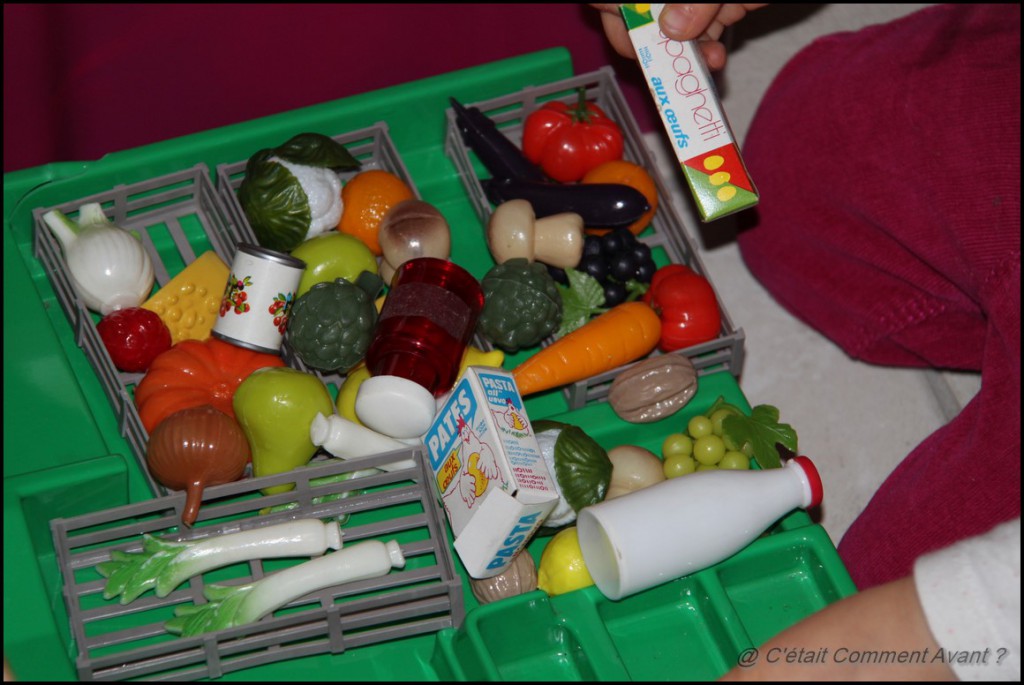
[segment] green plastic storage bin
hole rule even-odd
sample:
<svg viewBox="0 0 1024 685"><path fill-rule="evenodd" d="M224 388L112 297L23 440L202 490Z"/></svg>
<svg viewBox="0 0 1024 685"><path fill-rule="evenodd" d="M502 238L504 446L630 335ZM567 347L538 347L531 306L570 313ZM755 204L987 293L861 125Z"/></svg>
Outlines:
<svg viewBox="0 0 1024 685"><path fill-rule="evenodd" d="M568 51L553 49L110 155L98 161L54 164L4 175L5 407L4 455L5 653L16 676L25 680L66 680L85 677L187 679L203 674L228 680L646 679L697 680L720 676L744 647L758 644L817 609L855 590L826 534L803 512L790 513L744 550L712 568L613 603L591 588L551 598L538 591L481 607L471 593L464 569L453 555L453 574L431 571L435 622L423 633L397 631L386 640L364 640L340 619L325 634L280 634L294 608L253 630L267 639L231 654L239 669L223 668L220 634L191 646L190 665L156 665L145 674L107 662L102 673L81 662L93 658L80 642L76 613L64 600L85 588L93 611L113 619L115 636L105 649L118 652L116 632L154 623L140 615L119 626L116 610L95 599L99 584L88 549L62 549L70 526L93 520L100 531L132 510L140 524L121 533L116 544L132 547L145 527L171 531L178 494L156 498L120 414L83 346L80 332L34 251L34 209L64 205L183 172L207 194L219 167L246 159L252 152L306 130L342 135L386 122L388 134L420 196L441 209L454 230L452 258L480 278L493 263L483 243L481 222L456 168L445 153L448 97L467 103L482 102L573 77ZM699 392L680 413L655 423L634 426L618 419L605 401L572 408L562 392L553 391L526 399L530 419L550 418L580 425L607 449L628 442L657 452L665 435L682 429L689 417L707 410L717 397L750 411L732 372L725 370L701 375ZM251 480L208 489L204 507L215 518L217 502L233 503L238 520L255 518ZM408 513L370 505L355 524L382 536ZM411 544L431 547L429 567L443 567L451 549L433 547L451 538L446 522ZM194 251L207 243L219 249L204 219L191 218L181 227ZM379 483L380 488L422 493L414 474L401 483ZM549 538L537 537L527 549L538 561ZM331 514L304 499L297 513ZM432 517L425 505L406 502L421 520ZM264 571L258 565L234 571L236 579ZM187 594L217 576L190 581ZM68 552L78 559L82 569L69 569ZM302 476L320 474L331 465L313 467ZM97 538L96 556L110 553ZM235 239L233 222L221 226Z"/></svg>

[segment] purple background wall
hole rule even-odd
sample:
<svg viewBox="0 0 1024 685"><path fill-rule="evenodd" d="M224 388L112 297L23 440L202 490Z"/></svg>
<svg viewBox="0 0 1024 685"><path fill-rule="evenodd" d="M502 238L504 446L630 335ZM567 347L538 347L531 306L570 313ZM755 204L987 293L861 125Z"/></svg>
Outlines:
<svg viewBox="0 0 1024 685"><path fill-rule="evenodd" d="M462 68L553 47L568 48L577 74L611 65L642 129L654 130L657 119L636 65L614 53L605 39L597 11L583 4L370 4L168 5L164 4L4 5L4 173L56 161L96 160L104 154L423 78Z"/></svg>

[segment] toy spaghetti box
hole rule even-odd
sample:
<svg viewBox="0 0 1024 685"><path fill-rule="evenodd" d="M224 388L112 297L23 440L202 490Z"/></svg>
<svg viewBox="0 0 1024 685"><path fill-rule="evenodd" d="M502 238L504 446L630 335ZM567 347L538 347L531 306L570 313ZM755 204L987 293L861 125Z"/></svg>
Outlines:
<svg viewBox="0 0 1024 685"><path fill-rule="evenodd" d="M740 155L738 147L723 111L713 83L696 41L677 41L669 39L659 30L658 19L664 4L637 4L621 4L621 10L648 86L688 183L703 221L708 222L756 205L760 199Z"/></svg>
<svg viewBox="0 0 1024 685"><path fill-rule="evenodd" d="M471 576L475 578L493 577L504 571L515 554L523 548L557 503L558 493L526 414L524 404L511 373L498 368L469 366L456 383L424 437L424 442L435 477L435 482L455 537L454 548Z"/></svg>

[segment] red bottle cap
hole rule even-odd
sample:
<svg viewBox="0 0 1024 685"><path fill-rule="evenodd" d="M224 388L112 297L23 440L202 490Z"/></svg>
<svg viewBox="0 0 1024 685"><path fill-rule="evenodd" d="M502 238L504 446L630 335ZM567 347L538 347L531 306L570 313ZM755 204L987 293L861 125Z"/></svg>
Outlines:
<svg viewBox="0 0 1024 685"><path fill-rule="evenodd" d="M819 474L816 468L810 459L805 456L797 456L790 459L803 471L807 478L811 493L811 502L803 508L810 508L818 505L822 501L823 495L823 485Z"/></svg>

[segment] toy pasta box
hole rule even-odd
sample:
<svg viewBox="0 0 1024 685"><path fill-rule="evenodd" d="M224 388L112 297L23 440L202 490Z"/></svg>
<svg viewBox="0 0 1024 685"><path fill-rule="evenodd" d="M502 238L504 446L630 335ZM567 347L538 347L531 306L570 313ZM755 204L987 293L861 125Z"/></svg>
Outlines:
<svg viewBox="0 0 1024 685"><path fill-rule="evenodd" d="M621 10L646 81L690 188L703 221L708 222L756 205L760 198L747 171L696 41L676 41L668 38L659 30L658 19L664 4L636 4L621 4Z"/></svg>
<svg viewBox="0 0 1024 685"><path fill-rule="evenodd" d="M471 576L475 578L491 577L504 571L513 557L523 548L554 507L559 496L525 412L524 404L511 373L498 368L469 366L455 385L423 438L435 477L435 482L455 537L454 548Z"/></svg>

